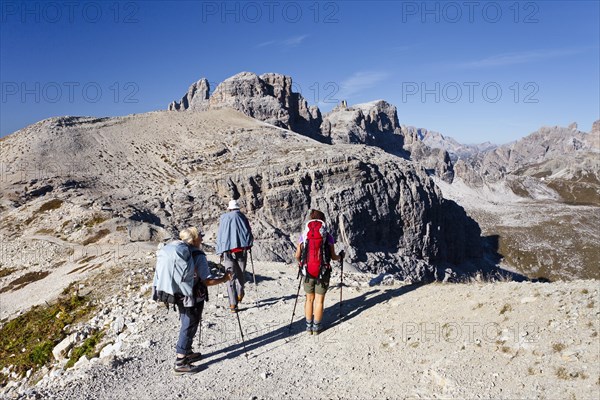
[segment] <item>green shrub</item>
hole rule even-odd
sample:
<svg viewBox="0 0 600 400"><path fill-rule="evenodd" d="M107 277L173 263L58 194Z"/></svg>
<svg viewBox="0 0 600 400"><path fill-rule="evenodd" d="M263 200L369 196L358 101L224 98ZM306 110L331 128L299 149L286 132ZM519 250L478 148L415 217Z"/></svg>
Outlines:
<svg viewBox="0 0 600 400"><path fill-rule="evenodd" d="M81 357L85 355L89 360L99 354L94 350L98 344L103 336L103 332L99 331L94 331L84 342L81 346L75 347L72 352L69 360L66 365L66 368L69 368L75 365L75 364Z"/></svg>
<svg viewBox="0 0 600 400"><path fill-rule="evenodd" d="M68 335L63 329L66 325L75 323L84 319L94 308L89 299L82 296L73 295L60 297L55 304L40 306L34 306L28 311L14 319L5 323L0 329L0 370L12 364L12 371L22 376L30 369L35 371L50 362L52 358L52 349ZM0 385L6 384L6 377L0 373Z"/></svg>
<svg viewBox="0 0 600 400"><path fill-rule="evenodd" d="M43 212L60 208L62 206L63 202L63 201L58 199L54 199L45 203L39 208L38 212Z"/></svg>

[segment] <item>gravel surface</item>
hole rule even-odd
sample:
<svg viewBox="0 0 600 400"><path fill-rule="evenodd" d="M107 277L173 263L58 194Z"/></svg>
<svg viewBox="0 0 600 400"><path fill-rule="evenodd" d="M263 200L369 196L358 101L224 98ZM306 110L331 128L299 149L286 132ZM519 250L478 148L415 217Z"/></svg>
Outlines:
<svg viewBox="0 0 600 400"><path fill-rule="evenodd" d="M489 283L406 285L389 277L345 273L343 295L343 319L339 320L339 274L333 275L331 288L326 298L325 331L316 337L304 332L303 297L301 292L292 329L288 331L298 281L293 266L276 263L256 263L258 286L250 285L239 316L244 333L246 352L242 345L236 317L228 311L224 287L213 287L204 314L201 341L198 335L193 346L204 354L196 374L179 376L172 372L179 323L177 314L147 299L146 286L131 289L123 298L112 298L104 309L111 332L115 325L112 315L118 311L125 326L120 334L109 332L115 342L121 342L120 349L111 355L85 362L64 372L57 366L34 387L14 388L3 394L8 398L30 398L83 399L231 398L239 399L326 398L397 398L596 399L600 396L599 289L598 280L545 283Z"/></svg>

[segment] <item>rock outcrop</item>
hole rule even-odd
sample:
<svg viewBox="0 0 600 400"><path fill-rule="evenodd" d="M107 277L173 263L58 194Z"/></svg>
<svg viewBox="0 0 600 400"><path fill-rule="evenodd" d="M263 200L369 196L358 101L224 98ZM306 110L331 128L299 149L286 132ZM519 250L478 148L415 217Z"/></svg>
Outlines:
<svg viewBox="0 0 600 400"><path fill-rule="evenodd" d="M251 117L279 127L285 128L322 141L319 129L322 119L319 109L315 106L309 107L307 101L298 93L292 92L292 78L281 74L269 73L258 76L249 72L242 72L225 80L216 87L213 94L209 97L208 82L204 79L192 85L180 103L174 102L169 105L168 110L216 110L226 108L237 110Z"/></svg>
<svg viewBox="0 0 600 400"><path fill-rule="evenodd" d="M396 107L382 100L348 106L342 103L324 116L321 131L322 135L328 138L331 143L360 144L365 144L379 147L393 154L406 155L403 150L404 139L401 134Z"/></svg>
<svg viewBox="0 0 600 400"><path fill-rule="evenodd" d="M210 90L210 84L206 78L202 78L197 82L193 83L188 90L188 91L179 102L174 101L169 104L168 109L170 111L199 110L204 110L207 108Z"/></svg>
<svg viewBox="0 0 600 400"><path fill-rule="evenodd" d="M470 186L475 187L501 182L505 182L514 193L522 197L544 200L560 201L571 204L590 205L600 205L600 133L586 133L577 130L577 124L573 123L567 127L544 127L522 139L490 150L474 154L472 157L458 160L455 165L456 176Z"/></svg>
<svg viewBox="0 0 600 400"><path fill-rule="evenodd" d="M73 243L128 243L132 240L164 238L191 224L201 225L207 233L205 243L214 242L219 217L230 197L238 198L251 221L256 237L254 254L257 259L291 261L296 241L309 208L321 209L327 217L341 248L346 248L350 265L366 271L393 272L416 281L434 278L438 265L457 264L482 254L479 228L457 207L444 200L433 182L421 168L372 146L319 143L290 131L269 126L229 109L201 112L160 112L62 125L58 119L44 121L6 138L1 161L6 165L27 160L32 165L47 165L62 154L70 154L69 163L86 167L67 172L55 171L53 176L30 179L18 171L5 177L15 202L5 202L2 218L11 235L24 235L42 230ZM36 197L24 196L30 189L48 186L54 188ZM37 209L50 209L43 219L35 219ZM79 186L65 185L66 180L86 182ZM255 90L257 79L243 90ZM17 222L31 217L31 223Z"/></svg>
<svg viewBox="0 0 600 400"><path fill-rule="evenodd" d="M600 150L593 140L593 133L588 134L577 130L576 124L572 124L568 127L542 127L537 131L515 142L503 145L465 161L465 166L459 166L460 175L469 183L468 176L462 173L472 174L466 170L469 166L475 170L482 180L489 182L495 182L512 173L517 173L524 168L533 165L544 163L550 160L564 159L568 165L571 158L573 166L578 163L575 160L577 154L590 153L599 153Z"/></svg>

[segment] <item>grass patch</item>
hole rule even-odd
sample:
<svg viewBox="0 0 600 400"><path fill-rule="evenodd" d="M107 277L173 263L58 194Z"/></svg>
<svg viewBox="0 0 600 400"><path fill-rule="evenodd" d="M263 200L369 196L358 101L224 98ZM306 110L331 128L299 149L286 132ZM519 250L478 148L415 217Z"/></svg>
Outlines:
<svg viewBox="0 0 600 400"><path fill-rule="evenodd" d="M14 268L1 268L0 271L0 278L2 278L11 274L18 269Z"/></svg>
<svg viewBox="0 0 600 400"><path fill-rule="evenodd" d="M509 304L505 304L501 310L500 311L500 315L502 315L509 311L512 311L512 306Z"/></svg>
<svg viewBox="0 0 600 400"><path fill-rule="evenodd" d="M93 214L91 219L88 220L84 222L84 225L89 228L102 223L108 220L109 218L100 214Z"/></svg>
<svg viewBox="0 0 600 400"><path fill-rule="evenodd" d="M82 345L74 348L71 354L71 356L66 365L66 368L70 368L74 366L77 361L84 355L89 359L96 357L99 353L95 349L98 344L101 340L104 334L102 331L95 330L83 343Z"/></svg>
<svg viewBox="0 0 600 400"><path fill-rule="evenodd" d="M12 281L5 287L0 290L0 294L5 292L18 290L33 282L41 280L51 273L48 271L37 271L35 272L29 272L22 276Z"/></svg>
<svg viewBox="0 0 600 400"><path fill-rule="evenodd" d="M84 319L94 308L87 297L74 295L60 297L55 304L49 305L32 307L29 311L6 323L0 330L0 369L13 365L11 371L23 376L31 368L34 372L52 360L52 349L68 335L63 330L66 325L75 323ZM0 381L8 379L0 373Z"/></svg>
<svg viewBox="0 0 600 400"><path fill-rule="evenodd" d="M595 307L595 303L594 301L590 301L587 305L587 308L593 308Z"/></svg>
<svg viewBox="0 0 600 400"><path fill-rule="evenodd" d="M36 234L53 234L54 232L54 230L45 228L37 231Z"/></svg>
<svg viewBox="0 0 600 400"><path fill-rule="evenodd" d="M588 289L582 289L581 292L583 294L588 294L589 293Z"/></svg>
<svg viewBox="0 0 600 400"><path fill-rule="evenodd" d="M59 199L53 199L43 204L38 210L38 212L43 212L57 209L61 207L63 203L63 201Z"/></svg>
<svg viewBox="0 0 600 400"><path fill-rule="evenodd" d="M563 367L559 367L556 371L556 375L559 379L566 380L570 379L570 377L565 368Z"/></svg>
<svg viewBox="0 0 600 400"><path fill-rule="evenodd" d="M110 229L101 229L94 235L90 237L83 241L82 245L88 245L94 243L95 243L110 233Z"/></svg>
<svg viewBox="0 0 600 400"><path fill-rule="evenodd" d="M552 346L553 350L558 353L559 352L563 351L566 347L564 344L560 343L554 343Z"/></svg>

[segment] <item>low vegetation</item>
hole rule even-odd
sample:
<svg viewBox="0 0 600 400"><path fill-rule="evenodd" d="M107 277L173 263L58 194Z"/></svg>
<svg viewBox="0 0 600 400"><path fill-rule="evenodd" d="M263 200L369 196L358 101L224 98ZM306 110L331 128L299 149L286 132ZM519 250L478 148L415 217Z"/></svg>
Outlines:
<svg viewBox="0 0 600 400"><path fill-rule="evenodd" d="M96 213L92 215L92 217L88 220L83 223L87 227L93 227L104 222L108 220L109 218L100 214Z"/></svg>
<svg viewBox="0 0 600 400"><path fill-rule="evenodd" d="M95 234L89 237L82 242L83 245L88 245L94 243L95 243L110 233L110 229L101 229Z"/></svg>
<svg viewBox="0 0 600 400"><path fill-rule="evenodd" d="M75 364L81 357L85 355L89 359L95 357L99 354L96 350L96 347L100 342L103 336L103 332L96 330L84 341L82 345L75 347L72 351L71 356L66 365L66 368L69 368L75 365Z"/></svg>
<svg viewBox="0 0 600 400"><path fill-rule="evenodd" d="M2 278L11 274L16 271L16 268L0 268L0 278Z"/></svg>
<svg viewBox="0 0 600 400"><path fill-rule="evenodd" d="M52 210L57 209L61 207L63 203L63 201L59 199L53 199L43 204L38 210L38 212L43 212Z"/></svg>
<svg viewBox="0 0 600 400"><path fill-rule="evenodd" d="M6 286L0 289L0 293L11 291L18 290L26 286L31 283L42 279L49 275L50 271L37 271L33 272L29 272L18 278L12 281Z"/></svg>
<svg viewBox="0 0 600 400"><path fill-rule="evenodd" d="M9 367L11 371L23 377L29 369L34 372L52 360L52 349L66 337L65 326L76 323L84 319L95 308L89 298L75 294L66 294L70 291L66 290L56 303L49 305L35 306L25 313L8 322L0 328L0 370ZM9 379L6 375L0 373L0 386L4 386ZM90 353L91 340L85 348L81 350L81 355Z"/></svg>

